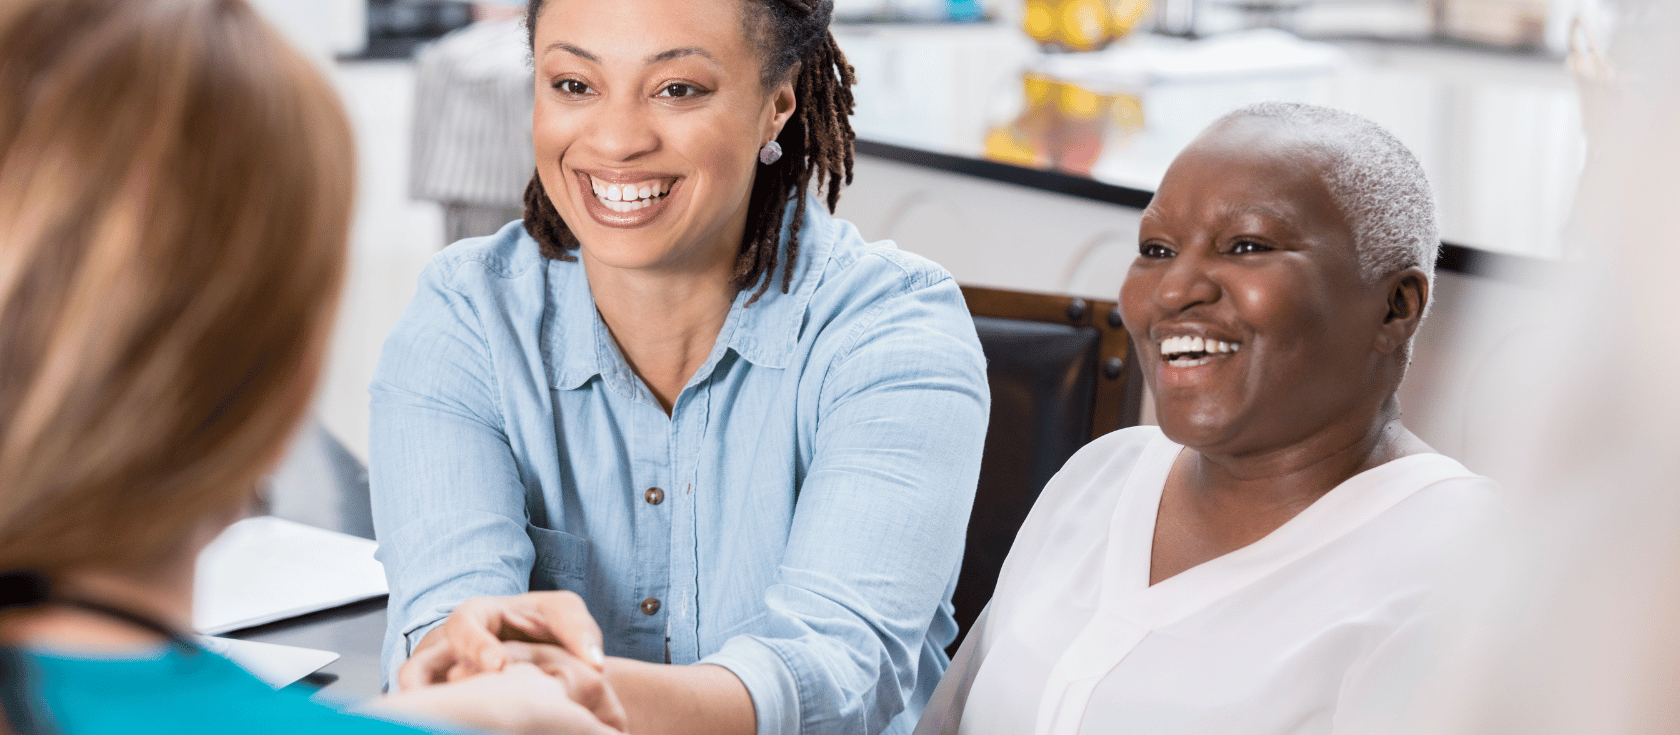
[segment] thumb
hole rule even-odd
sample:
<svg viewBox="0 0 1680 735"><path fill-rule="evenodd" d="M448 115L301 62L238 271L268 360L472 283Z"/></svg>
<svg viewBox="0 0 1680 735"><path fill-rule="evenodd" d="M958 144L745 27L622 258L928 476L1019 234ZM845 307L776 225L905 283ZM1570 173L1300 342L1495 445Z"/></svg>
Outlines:
<svg viewBox="0 0 1680 735"><path fill-rule="evenodd" d="M469 609L457 611L463 614L451 618L445 625L447 639L451 649L455 651L459 660L480 672L501 671L508 661L508 655L495 632L501 629L500 613L482 606L474 606Z"/></svg>

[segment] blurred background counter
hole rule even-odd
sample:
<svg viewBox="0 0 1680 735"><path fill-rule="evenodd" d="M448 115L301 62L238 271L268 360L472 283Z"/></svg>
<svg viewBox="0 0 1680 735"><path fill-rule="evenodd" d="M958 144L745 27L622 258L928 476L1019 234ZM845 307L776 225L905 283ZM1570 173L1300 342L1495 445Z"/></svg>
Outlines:
<svg viewBox="0 0 1680 735"><path fill-rule="evenodd" d="M1093 54L1047 54L1010 23L963 25L846 25L835 31L858 73L856 129L870 158L908 162L927 160L903 149L1060 172L1118 189L1152 192L1172 157L1211 120L1242 104L1275 98L1336 106L1368 116L1396 133L1421 158L1441 201L1444 240L1479 250L1549 258L1565 256L1560 233L1583 155L1578 107L1569 74L1558 57L1373 39L1306 42L1276 29L1241 32L1194 41L1140 33ZM916 201L886 207L884 225L916 228L926 209L966 210L961 201ZM1119 282L1092 281L1064 268L1062 281L1037 284L1042 288L1113 294ZM950 240L985 240L987 218L969 212L949 218ZM1092 190L1079 182L1062 181L1065 191ZM1052 177L1029 177L1049 187ZM854 207L848 216L870 219Z"/></svg>

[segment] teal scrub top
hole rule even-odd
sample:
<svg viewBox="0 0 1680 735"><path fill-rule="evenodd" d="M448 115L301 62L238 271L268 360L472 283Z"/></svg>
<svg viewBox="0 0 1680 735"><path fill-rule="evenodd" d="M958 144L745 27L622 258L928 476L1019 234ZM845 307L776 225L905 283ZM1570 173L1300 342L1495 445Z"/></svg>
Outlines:
<svg viewBox="0 0 1680 735"><path fill-rule="evenodd" d="M129 658L76 658L67 654L35 650L22 653L27 689L38 720L48 732L65 735L150 734L193 735L204 733L346 735L410 735L441 732L364 716L343 713L309 699L309 691L293 688L277 691L227 659L211 652L170 647L154 655Z"/></svg>

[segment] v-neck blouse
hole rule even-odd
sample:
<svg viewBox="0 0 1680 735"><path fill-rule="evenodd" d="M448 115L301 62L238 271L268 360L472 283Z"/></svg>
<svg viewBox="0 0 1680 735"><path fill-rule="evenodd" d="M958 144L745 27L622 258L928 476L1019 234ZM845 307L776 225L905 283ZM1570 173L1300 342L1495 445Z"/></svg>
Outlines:
<svg viewBox="0 0 1680 735"><path fill-rule="evenodd" d="M1182 448L1153 427L1136 427L1101 437L1076 454L1048 484L1015 540L991 602L966 640L928 707L916 733L1069 735L1120 732L1185 735L1353 732L1389 705L1370 683L1408 653L1408 637L1418 633L1420 608L1456 545L1492 519L1499 506L1497 485L1442 454L1408 455L1350 478L1269 535L1250 545L1150 586L1148 580L1156 515L1168 473Z"/></svg>

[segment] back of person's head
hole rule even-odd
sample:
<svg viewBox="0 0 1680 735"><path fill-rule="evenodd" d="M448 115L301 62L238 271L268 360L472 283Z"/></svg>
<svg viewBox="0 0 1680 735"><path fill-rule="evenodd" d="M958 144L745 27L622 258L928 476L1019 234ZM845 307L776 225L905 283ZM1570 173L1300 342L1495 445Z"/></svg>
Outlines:
<svg viewBox="0 0 1680 735"><path fill-rule="evenodd" d="M240 511L307 409L343 274L352 184L352 134L329 84L241 0L7 0L0 4L0 569L32 568L54 576L81 569L138 570L181 549L191 529Z"/></svg>

